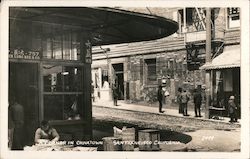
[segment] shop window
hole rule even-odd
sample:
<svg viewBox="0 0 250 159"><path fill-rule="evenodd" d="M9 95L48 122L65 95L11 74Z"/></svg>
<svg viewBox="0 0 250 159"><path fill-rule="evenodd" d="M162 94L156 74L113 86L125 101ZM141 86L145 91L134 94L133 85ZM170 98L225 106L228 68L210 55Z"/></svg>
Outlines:
<svg viewBox="0 0 250 159"><path fill-rule="evenodd" d="M82 94L50 94L52 95L45 94L44 97L44 119L47 120L80 120L82 117L82 113L81 106L80 106L82 102L83 96Z"/></svg>
<svg viewBox="0 0 250 159"><path fill-rule="evenodd" d="M232 28L240 27L240 9L238 8L229 8L227 9L228 15L228 27L229 29Z"/></svg>
<svg viewBox="0 0 250 159"><path fill-rule="evenodd" d="M82 115L81 113L80 106L82 102L83 95L82 94L83 90L82 79L83 81L82 74L82 68L80 67L67 66L47 65L43 65L43 75L44 93L43 91L44 99L44 118L48 120L64 120L81 119Z"/></svg>
<svg viewBox="0 0 250 159"><path fill-rule="evenodd" d="M156 67L156 60L155 58L153 59L146 59L145 62L146 68L146 72L147 82L149 82L149 83L157 80Z"/></svg>

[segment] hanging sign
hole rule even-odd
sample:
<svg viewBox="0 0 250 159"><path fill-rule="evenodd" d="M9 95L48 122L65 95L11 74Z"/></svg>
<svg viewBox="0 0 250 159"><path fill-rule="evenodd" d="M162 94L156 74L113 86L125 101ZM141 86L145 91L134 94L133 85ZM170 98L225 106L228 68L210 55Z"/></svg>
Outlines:
<svg viewBox="0 0 250 159"><path fill-rule="evenodd" d="M92 62L92 47L90 41L88 40L85 44L86 53L85 54L85 60L84 58L85 63L91 64Z"/></svg>

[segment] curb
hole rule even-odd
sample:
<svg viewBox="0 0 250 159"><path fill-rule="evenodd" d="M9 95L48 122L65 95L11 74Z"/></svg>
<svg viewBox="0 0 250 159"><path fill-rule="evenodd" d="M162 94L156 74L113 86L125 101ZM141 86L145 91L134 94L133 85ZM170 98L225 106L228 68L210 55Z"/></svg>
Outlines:
<svg viewBox="0 0 250 159"><path fill-rule="evenodd" d="M153 114L157 115L155 114L162 116L166 116L180 118L185 118L189 120L194 120L198 121L211 122L219 123L221 124L232 125L232 123L216 120L209 119L197 118L192 117L178 116L173 115L169 114L163 114L156 112L149 112L141 111L126 109L121 108L117 107L110 107L99 105L93 105L93 107L100 107L108 109L115 109L131 112L136 112L146 114ZM235 123L233 124L238 126L241 127L241 124L239 123Z"/></svg>

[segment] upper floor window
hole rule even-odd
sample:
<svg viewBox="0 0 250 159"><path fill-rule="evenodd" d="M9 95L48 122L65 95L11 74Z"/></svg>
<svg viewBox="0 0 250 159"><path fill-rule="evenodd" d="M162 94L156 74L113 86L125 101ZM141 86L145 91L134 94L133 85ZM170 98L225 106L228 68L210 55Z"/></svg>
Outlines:
<svg viewBox="0 0 250 159"><path fill-rule="evenodd" d="M185 32L185 29L191 29L193 25L192 26L193 22L193 10L195 9L191 8L185 8L187 9L182 9L178 10L178 17L179 29L179 33L181 33Z"/></svg>
<svg viewBox="0 0 250 159"><path fill-rule="evenodd" d="M240 27L240 9L238 8L228 8L227 11L228 15L227 19L228 17L228 27L229 29L232 28Z"/></svg>

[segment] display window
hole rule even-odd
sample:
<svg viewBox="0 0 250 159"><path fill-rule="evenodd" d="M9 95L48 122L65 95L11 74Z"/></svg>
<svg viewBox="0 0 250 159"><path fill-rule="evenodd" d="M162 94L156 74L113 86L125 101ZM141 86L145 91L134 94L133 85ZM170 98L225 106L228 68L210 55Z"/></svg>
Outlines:
<svg viewBox="0 0 250 159"><path fill-rule="evenodd" d="M47 65L43 65L43 71L42 69L43 79L43 89L44 111L44 118L47 120L80 120L82 116L81 109L82 102L83 96L83 85L82 83L83 79L82 72L82 68L78 66L79 67L73 66L68 66L54 65L51 64Z"/></svg>

